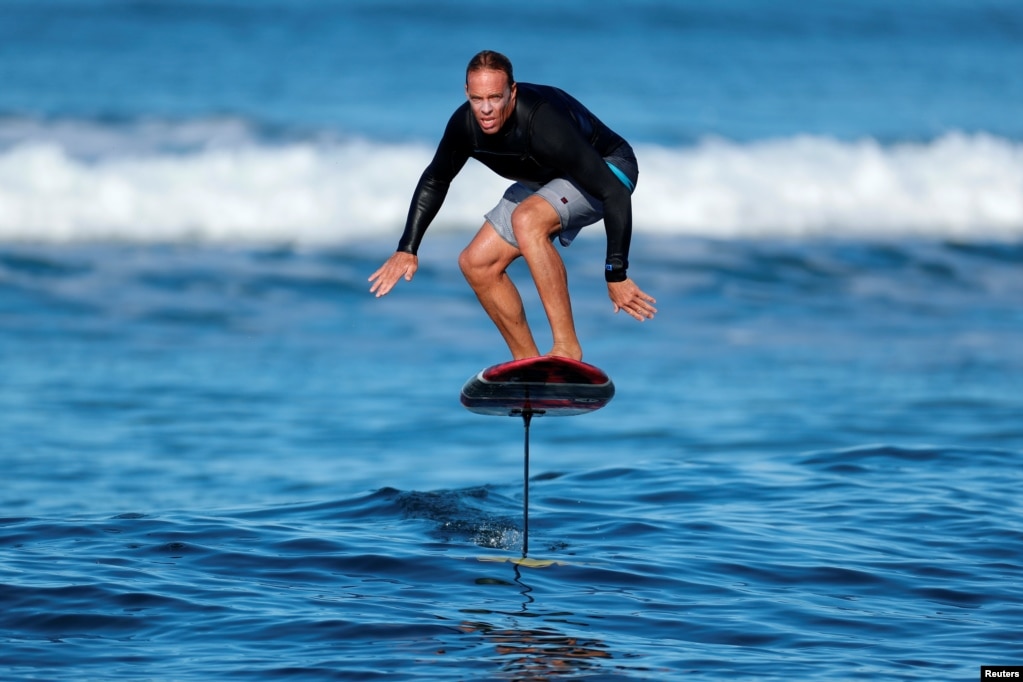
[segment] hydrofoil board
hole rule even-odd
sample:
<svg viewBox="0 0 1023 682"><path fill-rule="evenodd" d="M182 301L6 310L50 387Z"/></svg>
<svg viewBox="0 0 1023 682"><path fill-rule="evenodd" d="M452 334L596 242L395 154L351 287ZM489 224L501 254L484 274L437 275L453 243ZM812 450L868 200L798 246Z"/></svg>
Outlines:
<svg viewBox="0 0 1023 682"><path fill-rule="evenodd" d="M468 380L461 390L461 402L470 411L484 415L515 416L529 415L568 416L592 412L606 405L614 397L615 387L608 375L595 366L568 358L541 356L497 364L482 370Z"/></svg>

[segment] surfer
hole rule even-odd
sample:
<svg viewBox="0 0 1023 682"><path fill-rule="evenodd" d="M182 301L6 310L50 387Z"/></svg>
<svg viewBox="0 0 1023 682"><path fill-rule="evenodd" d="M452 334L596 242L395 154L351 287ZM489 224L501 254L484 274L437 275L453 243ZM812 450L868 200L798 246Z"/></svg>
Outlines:
<svg viewBox="0 0 1023 682"><path fill-rule="evenodd" d="M582 349L575 330L565 266L552 241L556 238L568 247L581 228L603 219L608 237L604 275L615 314L622 310L640 322L655 316L654 298L644 292L626 275L632 227L631 195L639 175L633 148L570 95L555 87L515 82L510 60L499 52L483 51L474 56L466 68L466 100L451 117L432 160L419 179L397 250L370 278L372 294L386 296L400 279L411 280L419 267L417 252L426 230L440 209L451 183L471 156L501 176L515 181L485 218L483 226L460 255L458 264L481 304L502 335L515 359L540 356L519 293L506 270L519 255L525 259L552 329L553 345L547 355L582 359Z"/></svg>

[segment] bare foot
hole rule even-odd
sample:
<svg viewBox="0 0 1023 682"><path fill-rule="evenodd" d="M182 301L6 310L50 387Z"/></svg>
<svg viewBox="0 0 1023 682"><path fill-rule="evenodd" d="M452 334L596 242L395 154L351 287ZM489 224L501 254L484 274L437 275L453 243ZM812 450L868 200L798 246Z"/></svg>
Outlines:
<svg viewBox="0 0 1023 682"><path fill-rule="evenodd" d="M549 357L563 357L579 361L582 360L583 355L581 347L577 346L572 348L556 345L545 355Z"/></svg>

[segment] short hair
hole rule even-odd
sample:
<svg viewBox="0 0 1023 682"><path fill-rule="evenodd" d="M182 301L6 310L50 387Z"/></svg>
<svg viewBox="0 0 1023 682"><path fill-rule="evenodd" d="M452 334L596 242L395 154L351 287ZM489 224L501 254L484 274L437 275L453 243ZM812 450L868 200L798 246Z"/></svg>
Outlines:
<svg viewBox="0 0 1023 682"><path fill-rule="evenodd" d="M504 72L507 77L509 86L514 85L513 69L511 61L504 55L498 52L489 50L483 50L475 55L470 61L466 70L466 81L468 84L468 77L470 73L483 70L491 70Z"/></svg>

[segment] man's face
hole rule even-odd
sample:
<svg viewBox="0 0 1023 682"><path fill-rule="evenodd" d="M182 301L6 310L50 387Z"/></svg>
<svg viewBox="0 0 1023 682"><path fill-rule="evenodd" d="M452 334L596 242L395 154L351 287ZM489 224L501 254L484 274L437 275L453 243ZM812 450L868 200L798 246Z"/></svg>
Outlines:
<svg viewBox="0 0 1023 682"><path fill-rule="evenodd" d="M507 75L503 71L487 70L476 70L467 75L466 93L476 120L485 134L493 134L498 132L514 111L516 99L516 88L514 84L509 87Z"/></svg>

